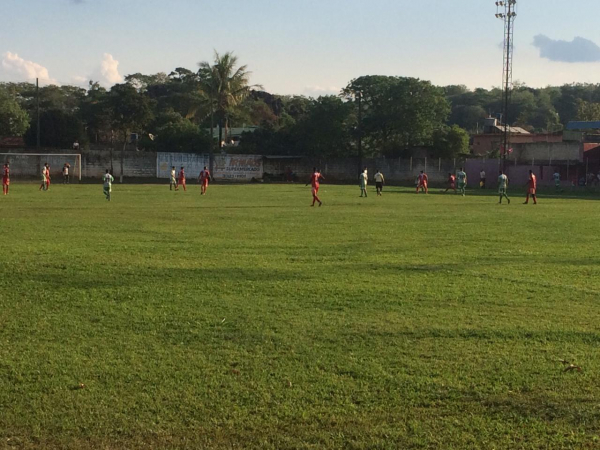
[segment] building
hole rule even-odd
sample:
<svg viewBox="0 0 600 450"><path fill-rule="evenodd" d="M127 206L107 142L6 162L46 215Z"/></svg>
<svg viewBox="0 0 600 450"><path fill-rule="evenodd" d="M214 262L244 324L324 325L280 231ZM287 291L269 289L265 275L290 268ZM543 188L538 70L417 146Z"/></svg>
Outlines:
<svg viewBox="0 0 600 450"><path fill-rule="evenodd" d="M498 119L490 118L485 119L483 133L472 136L471 150L474 155L479 156L485 156L498 155L503 144L505 129L506 126L499 123ZM526 144L540 142L562 142L562 134L533 134L520 127L507 127L510 134L510 140L511 144Z"/></svg>

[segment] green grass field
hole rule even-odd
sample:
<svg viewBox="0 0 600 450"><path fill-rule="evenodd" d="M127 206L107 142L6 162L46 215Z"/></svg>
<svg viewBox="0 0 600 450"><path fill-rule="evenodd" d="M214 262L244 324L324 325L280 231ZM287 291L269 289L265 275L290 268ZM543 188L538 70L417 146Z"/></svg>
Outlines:
<svg viewBox="0 0 600 450"><path fill-rule="evenodd" d="M195 184L186 192L170 192L166 186L114 186L112 203L105 202L101 185L56 185L48 192L37 192L37 185L14 185L10 196L0 198L1 261L0 266L0 448L39 449L178 449L182 448L307 449L339 448L350 449L531 449L600 448L600 248L600 201L590 198L540 198L539 206L524 206L522 192L512 192L513 204L499 206L495 196L414 195L410 189L388 188L382 198L360 199L358 187L322 185L323 208L310 208L310 188L297 185L210 186L208 197L201 197ZM582 367L582 371L563 372L562 357Z"/></svg>

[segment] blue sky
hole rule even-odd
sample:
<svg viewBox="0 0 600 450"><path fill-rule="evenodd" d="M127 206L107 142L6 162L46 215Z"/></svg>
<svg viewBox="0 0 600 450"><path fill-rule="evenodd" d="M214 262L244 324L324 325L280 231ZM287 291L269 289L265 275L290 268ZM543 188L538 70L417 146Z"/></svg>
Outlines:
<svg viewBox="0 0 600 450"><path fill-rule="evenodd" d="M168 72L179 66L195 70L199 61L212 59L213 51L234 51L253 73L252 82L259 83L272 93L314 95L336 91L357 76L371 74L414 76L440 84L465 84L470 87L489 87L500 84L502 59L502 22L495 18L495 0L99 0L0 0L0 10L4 18L0 33L0 81L19 81L37 76L61 83L81 83L91 78L110 85L126 74ZM533 86L574 82L600 82L600 31L596 26L600 5L599 0L578 0L569 4L558 0L521 0L517 11L514 78Z"/></svg>

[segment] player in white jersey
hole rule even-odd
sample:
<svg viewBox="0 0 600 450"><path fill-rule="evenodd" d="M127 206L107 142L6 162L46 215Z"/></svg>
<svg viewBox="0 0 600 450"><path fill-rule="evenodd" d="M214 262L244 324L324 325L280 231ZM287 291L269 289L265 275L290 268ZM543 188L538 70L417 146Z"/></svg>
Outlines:
<svg viewBox="0 0 600 450"><path fill-rule="evenodd" d="M561 186L560 173L558 173L558 169L553 175L555 186L556 191L559 192L561 191Z"/></svg>
<svg viewBox="0 0 600 450"><path fill-rule="evenodd" d="M458 191L463 195L461 196L465 196L465 190L467 183L467 174L464 172L462 166L457 173Z"/></svg>
<svg viewBox="0 0 600 450"><path fill-rule="evenodd" d="M111 201L112 184L114 181L114 177L110 174L109 169L107 169L105 174L103 177L103 190L104 194L106 197L107 201Z"/></svg>
<svg viewBox="0 0 600 450"><path fill-rule="evenodd" d="M176 191L177 190L177 186L176 171L175 166L172 166L172 168L170 174L170 190L173 190L174 187Z"/></svg>
<svg viewBox="0 0 600 450"><path fill-rule="evenodd" d="M505 197L510 205L510 200L506 193L509 181L508 177L504 174L502 170L500 170L498 180L499 205L500 203L501 205L503 197L504 199Z"/></svg>

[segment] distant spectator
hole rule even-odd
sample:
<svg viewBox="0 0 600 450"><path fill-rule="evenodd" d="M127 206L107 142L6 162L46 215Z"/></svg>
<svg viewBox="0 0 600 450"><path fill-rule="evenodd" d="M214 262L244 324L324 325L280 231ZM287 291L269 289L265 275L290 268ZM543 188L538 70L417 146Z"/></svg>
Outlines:
<svg viewBox="0 0 600 450"><path fill-rule="evenodd" d="M486 183L486 174L483 168L482 168L480 172L480 187L483 189L485 189Z"/></svg>
<svg viewBox="0 0 600 450"><path fill-rule="evenodd" d="M73 144L72 148L73 148L74 151L79 151L80 147L80 145L77 139Z"/></svg>

